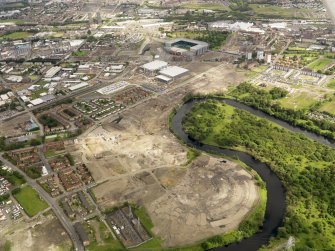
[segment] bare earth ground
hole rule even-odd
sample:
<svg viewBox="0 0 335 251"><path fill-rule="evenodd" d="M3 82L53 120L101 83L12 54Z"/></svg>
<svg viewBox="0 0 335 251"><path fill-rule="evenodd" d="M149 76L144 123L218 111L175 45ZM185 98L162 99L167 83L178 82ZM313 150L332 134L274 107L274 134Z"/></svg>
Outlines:
<svg viewBox="0 0 335 251"><path fill-rule="evenodd" d="M72 244L66 232L63 228L59 221L52 215L48 215L47 217L41 216L37 219L22 221L4 228L0 228L0 251L2 244L3 246L6 240L12 242L12 247L11 251L70 251Z"/></svg>
<svg viewBox="0 0 335 251"><path fill-rule="evenodd" d="M225 90L230 84L237 83L244 80L244 74L224 65L213 64L211 69L207 64L193 63L192 77L184 80L185 85L170 92L154 98L122 113L123 118L119 124L112 123L110 118L103 121L102 125L82 135L75 142L75 155L87 164L98 184L93 191L100 207L107 208L129 201L145 205L154 224L154 232L162 238L164 247L179 246L193 243L213 235L225 232L238 226L250 209L258 200L258 192L250 174L238 165L232 162L223 163L220 159L203 155L188 167L183 166L187 160L187 148L181 145L168 129L168 117L171 111L189 91L196 90L205 93Z"/></svg>

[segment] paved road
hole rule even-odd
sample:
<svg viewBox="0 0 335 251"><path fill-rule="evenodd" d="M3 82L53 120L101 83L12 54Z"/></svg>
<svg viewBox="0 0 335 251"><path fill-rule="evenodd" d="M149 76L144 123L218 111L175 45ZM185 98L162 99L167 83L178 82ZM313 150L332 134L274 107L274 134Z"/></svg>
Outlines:
<svg viewBox="0 0 335 251"><path fill-rule="evenodd" d="M84 247L72 225L70 221L68 220L63 211L59 206L57 202L41 187L38 185L36 181L27 176L24 172L8 161L2 157L2 154L0 154L0 160L7 166L18 172L23 175L27 182L27 184L31 186L38 192L42 199L43 199L48 203L50 207L53 211L56 216L60 221L65 229L68 233L73 243L74 247L76 251L84 251Z"/></svg>

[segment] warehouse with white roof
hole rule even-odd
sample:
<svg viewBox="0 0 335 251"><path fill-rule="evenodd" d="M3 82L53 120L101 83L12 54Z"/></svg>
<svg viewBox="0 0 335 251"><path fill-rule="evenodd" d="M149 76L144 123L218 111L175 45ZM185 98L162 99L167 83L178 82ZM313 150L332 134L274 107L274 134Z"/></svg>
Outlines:
<svg viewBox="0 0 335 251"><path fill-rule="evenodd" d="M169 66L159 71L159 74L165 76L174 80L174 79L182 76L189 72L189 70L181 67L175 66Z"/></svg>
<svg viewBox="0 0 335 251"><path fill-rule="evenodd" d="M154 61L144 64L141 68L147 73L155 73L160 70L166 67L167 67L168 63L164 61L158 60L154 60Z"/></svg>

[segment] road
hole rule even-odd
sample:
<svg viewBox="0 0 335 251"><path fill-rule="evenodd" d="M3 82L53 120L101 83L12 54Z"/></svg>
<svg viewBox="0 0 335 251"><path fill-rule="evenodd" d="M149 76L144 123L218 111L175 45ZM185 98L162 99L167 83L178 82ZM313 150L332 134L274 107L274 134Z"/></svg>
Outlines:
<svg viewBox="0 0 335 251"><path fill-rule="evenodd" d="M42 199L46 201L50 207L65 229L68 233L73 243L74 247L76 251L83 251L85 250L83 245L78 236L73 226L69 220L68 220L63 211L59 206L56 200L53 199L43 188L38 185L36 181L32 179L28 176L20 169L18 168L7 160L3 158L1 153L0 158L0 160L7 166L20 173L26 180L28 185L32 187L38 192Z"/></svg>

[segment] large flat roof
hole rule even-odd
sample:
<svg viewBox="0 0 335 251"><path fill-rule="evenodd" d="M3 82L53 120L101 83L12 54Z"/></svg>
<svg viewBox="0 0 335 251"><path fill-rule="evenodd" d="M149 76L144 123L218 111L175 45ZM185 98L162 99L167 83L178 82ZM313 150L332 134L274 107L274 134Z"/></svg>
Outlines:
<svg viewBox="0 0 335 251"><path fill-rule="evenodd" d="M156 76L157 79L162 80L168 82L172 80L172 79L164 75L160 75Z"/></svg>
<svg viewBox="0 0 335 251"><path fill-rule="evenodd" d="M190 70L181 67L175 66L170 66L158 72L162 75L164 75L168 77L173 78L183 74L189 71Z"/></svg>
<svg viewBox="0 0 335 251"><path fill-rule="evenodd" d="M143 65L142 68L146 70L153 71L159 70L168 65L168 63L164 61L159 60L155 60L153 61Z"/></svg>

